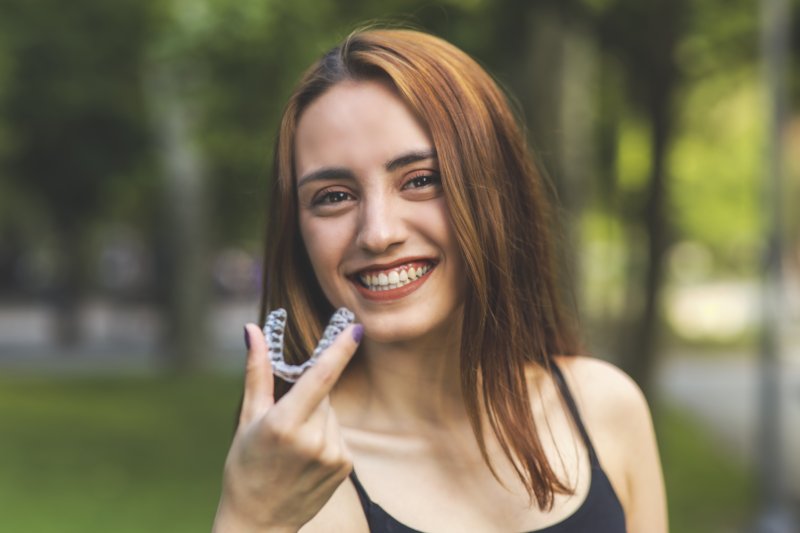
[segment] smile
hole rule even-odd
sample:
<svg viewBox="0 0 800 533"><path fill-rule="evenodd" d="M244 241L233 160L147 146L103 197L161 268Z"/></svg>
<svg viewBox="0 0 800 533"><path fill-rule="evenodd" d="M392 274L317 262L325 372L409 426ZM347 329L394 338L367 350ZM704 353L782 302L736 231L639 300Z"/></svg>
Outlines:
<svg viewBox="0 0 800 533"><path fill-rule="evenodd" d="M434 262L426 261L416 261L392 267L387 269L362 271L357 276L361 286L371 292L387 291L400 288L419 280L427 275L435 266Z"/></svg>

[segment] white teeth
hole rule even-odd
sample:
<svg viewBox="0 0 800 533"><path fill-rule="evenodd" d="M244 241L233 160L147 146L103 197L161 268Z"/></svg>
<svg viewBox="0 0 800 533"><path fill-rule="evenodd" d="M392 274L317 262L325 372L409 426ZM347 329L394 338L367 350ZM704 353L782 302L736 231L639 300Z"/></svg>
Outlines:
<svg viewBox="0 0 800 533"><path fill-rule="evenodd" d="M380 291L389 290L401 287L421 277L431 270L432 265L425 265L416 268L409 266L408 268L400 267L396 270L392 270L387 272L381 272L377 274L362 274L358 276L360 280L370 291Z"/></svg>

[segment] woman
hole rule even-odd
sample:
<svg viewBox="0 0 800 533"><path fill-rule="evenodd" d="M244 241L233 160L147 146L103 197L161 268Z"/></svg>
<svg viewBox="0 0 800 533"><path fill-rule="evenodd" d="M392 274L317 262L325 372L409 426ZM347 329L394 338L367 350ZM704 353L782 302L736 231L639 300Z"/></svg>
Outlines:
<svg viewBox="0 0 800 533"><path fill-rule="evenodd" d="M638 388L627 376L607 363L575 355L578 342L561 304L544 187L508 103L491 78L467 55L440 39L411 30L368 30L354 33L307 72L287 105L277 141L262 315L278 306L287 309L286 352L297 363L308 357L335 307L350 308L360 324L348 326L286 394L276 393L266 340L256 325L244 327L249 350L240 422L226 462L223 489L215 524L215 531L436 531L481 532L666 531L666 508L658 454L648 408Z"/></svg>

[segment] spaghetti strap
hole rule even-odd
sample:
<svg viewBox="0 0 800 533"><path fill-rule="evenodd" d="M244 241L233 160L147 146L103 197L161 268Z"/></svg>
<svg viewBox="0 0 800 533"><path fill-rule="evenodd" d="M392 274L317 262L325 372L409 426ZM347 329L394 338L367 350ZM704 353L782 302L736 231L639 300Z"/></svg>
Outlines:
<svg viewBox="0 0 800 533"><path fill-rule="evenodd" d="M375 533L423 533L399 522L390 515L378 504L373 502L369 497L353 469L349 476L359 496L360 501L370 532Z"/></svg>
<svg viewBox="0 0 800 533"><path fill-rule="evenodd" d="M354 469L353 469L349 475L350 479L354 486L358 495L363 509L366 515L369 516L369 509L372 503L366 491L357 476Z"/></svg>
<svg viewBox="0 0 800 533"><path fill-rule="evenodd" d="M555 362L551 360L551 367L557 384L566 402L572 417L581 435L588 450L592 466L599 466L599 462L592 443L578 410L577 406L571 393L561 370Z"/></svg>

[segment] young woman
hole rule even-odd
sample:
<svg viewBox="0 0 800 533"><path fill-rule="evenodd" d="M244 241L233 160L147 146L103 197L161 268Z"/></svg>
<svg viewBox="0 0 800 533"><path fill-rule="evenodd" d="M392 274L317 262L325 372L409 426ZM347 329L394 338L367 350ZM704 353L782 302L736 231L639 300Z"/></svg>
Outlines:
<svg viewBox="0 0 800 533"><path fill-rule="evenodd" d="M666 505L657 448L648 408L636 384L610 364L576 355L577 339L560 299L546 190L506 99L488 74L460 50L433 36L409 30L366 30L353 34L307 71L285 109L276 149L262 315L278 307L287 309L286 353L296 364L308 358L335 308L347 307L359 323L348 327L284 395L276 388L265 338L256 324L244 327L249 350L240 422L225 464L224 484L215 524L215 531L472 532L666 532Z"/></svg>

